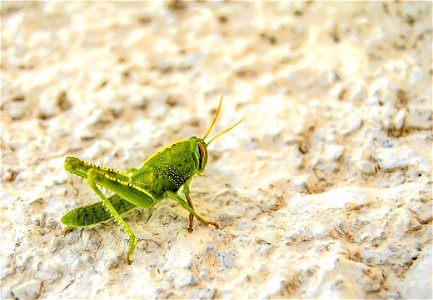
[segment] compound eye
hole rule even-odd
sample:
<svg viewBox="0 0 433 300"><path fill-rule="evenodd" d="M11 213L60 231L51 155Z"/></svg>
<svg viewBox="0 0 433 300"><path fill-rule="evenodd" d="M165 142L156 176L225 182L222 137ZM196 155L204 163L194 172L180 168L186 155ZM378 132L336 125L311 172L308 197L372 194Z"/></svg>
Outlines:
<svg viewBox="0 0 433 300"><path fill-rule="evenodd" d="M204 159L205 155L205 151L204 146L200 143L198 143L197 146L197 152L199 159L202 159L200 160Z"/></svg>
<svg viewBox="0 0 433 300"><path fill-rule="evenodd" d="M197 146L197 152L199 160L199 168L201 171L202 165L202 163L204 159L206 154L205 149L203 145L204 144L198 143Z"/></svg>

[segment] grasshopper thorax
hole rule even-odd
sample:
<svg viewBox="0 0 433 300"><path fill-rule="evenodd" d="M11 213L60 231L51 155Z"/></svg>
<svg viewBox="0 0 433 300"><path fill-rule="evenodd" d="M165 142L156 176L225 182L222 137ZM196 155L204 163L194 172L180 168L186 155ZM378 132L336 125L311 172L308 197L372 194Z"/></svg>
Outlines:
<svg viewBox="0 0 433 300"><path fill-rule="evenodd" d="M199 174L203 172L207 164L208 153L207 150L207 145L205 141L203 139L193 136L188 140L190 145L190 149L195 163L195 169L197 174Z"/></svg>

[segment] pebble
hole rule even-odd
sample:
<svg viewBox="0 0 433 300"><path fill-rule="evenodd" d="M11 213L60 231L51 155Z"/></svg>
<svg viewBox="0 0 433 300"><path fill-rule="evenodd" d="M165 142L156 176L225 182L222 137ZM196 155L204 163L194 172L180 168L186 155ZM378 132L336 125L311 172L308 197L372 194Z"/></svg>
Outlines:
<svg viewBox="0 0 433 300"><path fill-rule="evenodd" d="M393 170L399 168L405 168L409 166L417 166L425 160L421 157L418 153L406 146L402 145L401 146L381 148L378 148L373 155L382 170ZM421 169L422 165L419 166Z"/></svg>
<svg viewBox="0 0 433 300"><path fill-rule="evenodd" d="M350 113L344 118L344 123L340 125L339 133L344 136L349 134L359 129L363 123L363 120L358 114Z"/></svg>
<svg viewBox="0 0 433 300"><path fill-rule="evenodd" d="M258 255L263 257L268 255L271 251L273 248L273 246L269 244L264 243L260 243L258 247L256 251L257 251Z"/></svg>
<svg viewBox="0 0 433 300"><path fill-rule="evenodd" d="M401 293L402 298L407 299L432 299L433 295L433 289L432 280L433 276L432 271L433 270L432 265L433 258L432 255L432 249L431 244L425 247L422 252L417 259L406 273L404 279L398 286Z"/></svg>
<svg viewBox="0 0 433 300"><path fill-rule="evenodd" d="M200 279L206 281L211 279L210 275L209 274L207 267L204 268L204 269L200 271L199 276Z"/></svg>
<svg viewBox="0 0 433 300"><path fill-rule="evenodd" d="M105 140L101 140L97 141L87 148L85 150L82 154L81 157L86 160L87 160L92 163L96 163L94 161L99 157L103 156L103 154L112 149L113 145L109 142Z"/></svg>
<svg viewBox="0 0 433 300"><path fill-rule="evenodd" d="M323 154L323 158L328 161L336 161L341 158L345 150L345 147L343 146L338 145L334 144L330 144L325 147L325 150Z"/></svg>
<svg viewBox="0 0 433 300"><path fill-rule="evenodd" d="M19 299L35 299L39 297L41 285L41 281L39 280L30 279L30 280L24 282L20 284L19 284L12 288L12 291L15 297Z"/></svg>
<svg viewBox="0 0 433 300"><path fill-rule="evenodd" d="M26 268L31 259L32 256L28 253L27 252L20 254L16 256L16 266L17 270L22 271Z"/></svg>
<svg viewBox="0 0 433 300"><path fill-rule="evenodd" d="M128 100L129 102L133 107L144 108L150 103L152 103L155 101L162 103L166 101L168 97L164 92L150 87L136 86L134 92L132 92L128 93L135 96L129 98Z"/></svg>
<svg viewBox="0 0 433 300"><path fill-rule="evenodd" d="M399 111L396 115L394 119L394 128L397 130L401 130L399 129L403 128L403 127L407 114L406 110L399 110Z"/></svg>
<svg viewBox="0 0 433 300"><path fill-rule="evenodd" d="M58 248L61 240L56 236L55 236L51 239L50 243L49 248L51 252L55 252Z"/></svg>
<svg viewBox="0 0 433 300"><path fill-rule="evenodd" d="M174 284L177 289L196 284L197 280L193 275L191 271L191 270L183 268L176 268L173 273L174 277Z"/></svg>
<svg viewBox="0 0 433 300"><path fill-rule="evenodd" d="M329 231L327 227L322 224L318 222L311 222L307 228L303 231L303 236L308 238L315 239L322 239L326 237L329 233Z"/></svg>
<svg viewBox="0 0 433 300"><path fill-rule="evenodd" d="M40 116L44 118L48 118L52 117L58 113L59 111L57 104L57 97L58 91L50 91L50 92L42 94L39 99L40 109L40 113L39 111Z"/></svg>
<svg viewBox="0 0 433 300"><path fill-rule="evenodd" d="M6 106L6 110L11 118L15 120L19 120L24 118L29 110L28 103L12 103Z"/></svg>
<svg viewBox="0 0 433 300"><path fill-rule="evenodd" d="M311 284L303 296L309 298L353 298L357 295L380 290L383 279L380 269L370 268L365 264L353 261L339 255L335 256L332 260L329 253L327 256L322 258L321 267L321 276L318 277L311 280ZM350 276L355 281L351 282L346 280L346 276Z"/></svg>
<svg viewBox="0 0 433 300"><path fill-rule="evenodd" d="M281 240L285 245L289 245L295 242L297 242L296 241L300 235L300 233L296 230L288 230L286 234L285 233Z"/></svg>
<svg viewBox="0 0 433 300"><path fill-rule="evenodd" d="M213 299L215 296L217 290L213 287L204 287L206 288L202 288L194 290L191 294L191 298L194 299Z"/></svg>
<svg viewBox="0 0 433 300"><path fill-rule="evenodd" d="M295 210L299 212L318 212L334 208L352 208L360 206L367 204L369 200L369 196L365 193L359 189L347 187L338 188L332 189L324 193L318 194L309 195L301 196L299 195L295 196L290 200L289 205Z"/></svg>
<svg viewBox="0 0 433 300"><path fill-rule="evenodd" d="M74 229L71 231L64 237L64 241L69 245L77 243L80 239L81 234L81 230L78 229Z"/></svg>
<svg viewBox="0 0 433 300"><path fill-rule="evenodd" d="M392 185L399 185L405 182L406 178L404 173L400 170L395 170L389 177L389 183Z"/></svg>
<svg viewBox="0 0 433 300"><path fill-rule="evenodd" d="M34 263L33 264L32 269L34 273L37 277L38 278L45 280L55 280L61 276L60 266L57 262L53 261L43 261L41 260Z"/></svg>
<svg viewBox="0 0 433 300"><path fill-rule="evenodd" d="M393 221L391 227L393 233L393 237L397 240L402 240L409 231L415 231L421 228L421 225L418 220L415 214L410 211L409 209L405 208L398 208L393 210L392 217Z"/></svg>
<svg viewBox="0 0 433 300"><path fill-rule="evenodd" d="M118 244L113 245L115 248L108 249L104 251L102 263L103 267L103 270L109 270L114 268L124 261L125 256L127 251L122 248L125 247L122 242L120 245ZM85 261L90 261L93 259L92 258L88 256L89 257L83 257L83 259L79 259L85 264L83 265L88 265Z"/></svg>
<svg viewBox="0 0 433 300"><path fill-rule="evenodd" d="M370 162L365 160L360 160L356 162L356 167L362 172L367 175L373 175L376 171L376 169L373 163Z"/></svg>
<svg viewBox="0 0 433 300"><path fill-rule="evenodd" d="M218 253L218 257L222 267L227 269L228 268L232 268L236 267L237 256L237 252L235 249L231 248L225 251L222 251Z"/></svg>
<svg viewBox="0 0 433 300"><path fill-rule="evenodd" d="M293 188L298 191L303 191L307 189L308 187L308 176L306 175L302 176L297 176L295 177L291 180Z"/></svg>
<svg viewBox="0 0 433 300"><path fill-rule="evenodd" d="M205 251L207 252L211 252L215 251L218 247L217 243L213 242L207 242L205 245Z"/></svg>
<svg viewBox="0 0 433 300"><path fill-rule="evenodd" d="M167 255L167 262L172 266L178 268L189 268L192 266L192 262L193 254L198 250L192 244L185 239L181 237L169 252Z"/></svg>
<svg viewBox="0 0 433 300"><path fill-rule="evenodd" d="M0 272L0 279L3 279L10 275L15 269L11 262L5 262L7 261L3 258L1 259Z"/></svg>
<svg viewBox="0 0 433 300"><path fill-rule="evenodd" d="M432 116L431 105L430 108L428 107L420 109L410 109L407 117L405 121L406 127L410 129L418 129L427 130L432 128Z"/></svg>
<svg viewBox="0 0 433 300"><path fill-rule="evenodd" d="M275 229L262 229L255 235L254 239L255 237L256 242L264 242L270 244L274 244L278 239L278 235Z"/></svg>
<svg viewBox="0 0 433 300"><path fill-rule="evenodd" d="M305 162L305 159L301 152L300 153L299 147L293 147L289 152L289 158L290 164L294 169L299 170Z"/></svg>

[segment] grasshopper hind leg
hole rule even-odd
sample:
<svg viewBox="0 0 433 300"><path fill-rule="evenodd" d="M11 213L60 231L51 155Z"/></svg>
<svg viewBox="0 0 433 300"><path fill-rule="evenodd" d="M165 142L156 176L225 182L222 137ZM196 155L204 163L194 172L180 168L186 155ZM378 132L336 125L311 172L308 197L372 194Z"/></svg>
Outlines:
<svg viewBox="0 0 433 300"><path fill-rule="evenodd" d="M110 202L96 185L95 181L98 174L93 170L89 170L87 176L87 181L89 185L95 192L101 200L104 207L122 228L128 235L130 239L130 243L126 259L126 263L130 264L130 257L135 247L136 239L135 235L129 226L122 218Z"/></svg>
<svg viewBox="0 0 433 300"><path fill-rule="evenodd" d="M63 216L61 220L64 225L75 228L92 226L109 220L113 218L108 210L104 208L103 204L101 201L94 203L76 208L70 211ZM116 194L115 194L107 198L119 215L121 215L135 208L135 205L125 200Z"/></svg>

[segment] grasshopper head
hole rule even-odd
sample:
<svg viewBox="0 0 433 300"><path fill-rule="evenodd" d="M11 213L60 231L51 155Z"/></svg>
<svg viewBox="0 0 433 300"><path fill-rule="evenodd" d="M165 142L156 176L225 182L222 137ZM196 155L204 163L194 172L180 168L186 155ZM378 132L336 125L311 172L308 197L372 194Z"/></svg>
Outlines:
<svg viewBox="0 0 433 300"><path fill-rule="evenodd" d="M196 168L199 174L203 172L207 164L208 153L207 148L210 143L220 136L226 133L235 127L243 121L245 117L232 126L225 130L219 133L215 136L208 142L205 141L208 135L211 131L215 123L220 111L222 103L223 97L221 96L220 102L218 108L216 112L213 120L204 137L203 138L191 137L189 140L196 164Z"/></svg>

